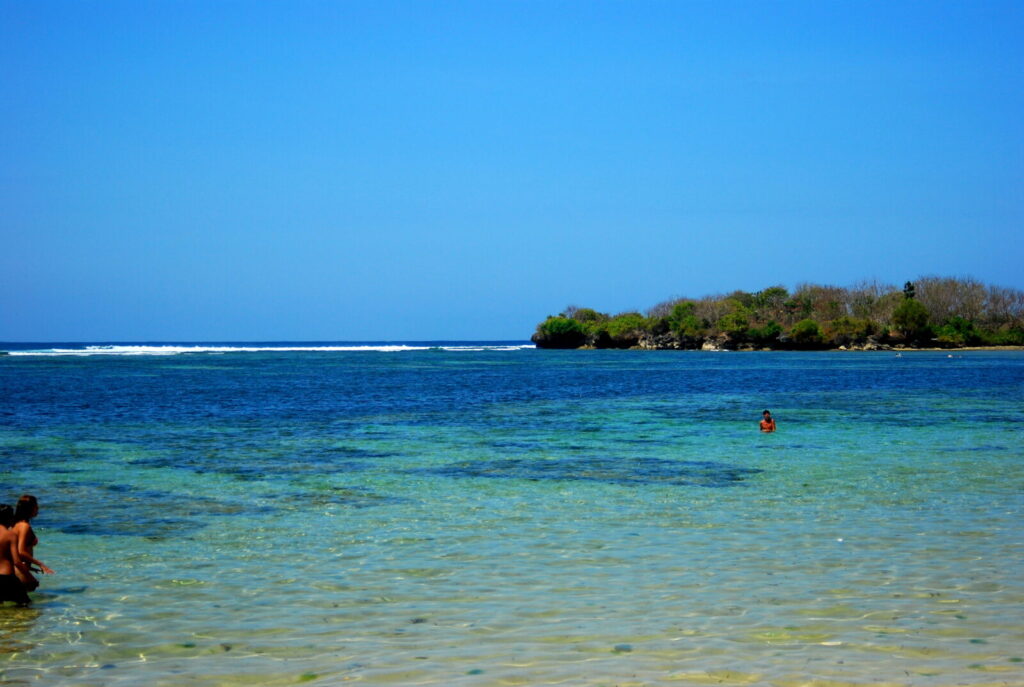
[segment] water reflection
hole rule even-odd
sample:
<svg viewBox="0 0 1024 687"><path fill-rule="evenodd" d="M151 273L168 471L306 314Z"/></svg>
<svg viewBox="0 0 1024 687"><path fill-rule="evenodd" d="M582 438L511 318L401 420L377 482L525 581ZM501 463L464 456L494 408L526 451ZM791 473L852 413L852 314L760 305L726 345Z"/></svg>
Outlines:
<svg viewBox="0 0 1024 687"><path fill-rule="evenodd" d="M24 641L24 635L32 630L37 620L43 614L39 609L30 607L20 607L7 603L0 603L0 654L13 654L26 652L34 649L35 645Z"/></svg>

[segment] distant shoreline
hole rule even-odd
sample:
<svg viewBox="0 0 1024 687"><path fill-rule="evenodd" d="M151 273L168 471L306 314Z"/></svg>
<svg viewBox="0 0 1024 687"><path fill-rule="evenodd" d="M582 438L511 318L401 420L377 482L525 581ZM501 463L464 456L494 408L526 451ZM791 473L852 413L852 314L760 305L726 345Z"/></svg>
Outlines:
<svg viewBox="0 0 1024 687"><path fill-rule="evenodd" d="M871 281L845 287L803 283L792 292L782 286L771 286L754 293L742 291L700 298L675 298L661 303L642 313L634 311L611 314L573 305L539 323L531 339L540 348L571 349L589 347L599 349L707 350L921 350L1016 349L1024 347L1024 291L981 283L973 278L923 277L900 288Z"/></svg>

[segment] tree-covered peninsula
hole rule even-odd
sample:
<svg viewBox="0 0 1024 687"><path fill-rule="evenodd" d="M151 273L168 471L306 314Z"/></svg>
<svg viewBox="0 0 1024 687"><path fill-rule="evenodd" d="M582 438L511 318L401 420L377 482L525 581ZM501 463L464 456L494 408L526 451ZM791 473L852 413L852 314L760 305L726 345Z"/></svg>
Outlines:
<svg viewBox="0 0 1024 687"><path fill-rule="evenodd" d="M872 281L844 287L801 283L792 293L783 286L772 286L754 293L742 291L700 298L674 298L650 308L646 313L628 312L612 315L573 305L557 316L550 316L538 325L532 340L540 348L612 348L734 350L806 350L837 349L874 350L892 348L942 348L1024 345L1024 290L986 285L974 279L927 276L905 284L902 289Z"/></svg>

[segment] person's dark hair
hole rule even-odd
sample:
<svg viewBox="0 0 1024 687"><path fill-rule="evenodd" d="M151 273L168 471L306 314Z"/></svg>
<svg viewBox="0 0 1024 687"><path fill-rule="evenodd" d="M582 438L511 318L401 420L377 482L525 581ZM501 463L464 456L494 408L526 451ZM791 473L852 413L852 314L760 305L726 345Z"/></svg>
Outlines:
<svg viewBox="0 0 1024 687"><path fill-rule="evenodd" d="M14 522L28 521L34 516L38 505L37 499L33 495L25 494L17 502L14 514Z"/></svg>
<svg viewBox="0 0 1024 687"><path fill-rule="evenodd" d="M12 527L14 523L14 510L10 505L4 504L0 504L0 526L8 528Z"/></svg>
<svg viewBox="0 0 1024 687"><path fill-rule="evenodd" d="M767 409L765 409L762 414L771 414L769 410Z"/></svg>

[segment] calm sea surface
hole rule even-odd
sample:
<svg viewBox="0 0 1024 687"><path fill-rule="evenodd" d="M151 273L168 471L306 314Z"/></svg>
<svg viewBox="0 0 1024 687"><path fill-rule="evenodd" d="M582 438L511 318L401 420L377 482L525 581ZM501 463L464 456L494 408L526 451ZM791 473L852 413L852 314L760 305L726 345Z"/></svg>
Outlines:
<svg viewBox="0 0 1024 687"><path fill-rule="evenodd" d="M0 498L11 504L23 491L40 497L37 556L59 572L45 579L31 609L0 608L0 685L336 685L340 683L470 685L1024 685L1024 353L733 353L535 350L518 346L248 346L196 347L118 346L98 350L69 345L62 351L0 356ZM763 408L772 409L780 430L764 436L756 428Z"/></svg>

